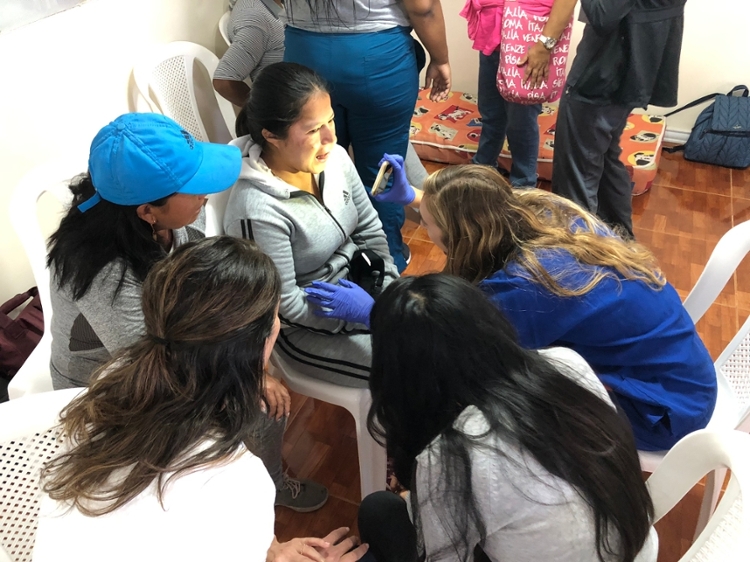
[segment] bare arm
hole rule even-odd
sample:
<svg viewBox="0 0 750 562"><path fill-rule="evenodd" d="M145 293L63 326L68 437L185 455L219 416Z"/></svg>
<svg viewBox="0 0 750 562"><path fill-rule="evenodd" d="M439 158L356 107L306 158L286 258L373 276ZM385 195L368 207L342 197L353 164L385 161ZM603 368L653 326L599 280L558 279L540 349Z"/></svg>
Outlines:
<svg viewBox="0 0 750 562"><path fill-rule="evenodd" d="M243 27L234 28L233 41L221 59L213 75L213 86L218 93L236 106L243 107L247 100L251 88L243 81L252 75L261 62L264 56L271 48L269 30L261 15L254 11L246 14L247 21L243 21Z"/></svg>
<svg viewBox="0 0 750 562"><path fill-rule="evenodd" d="M426 72L426 87L431 87L430 97L434 102L446 99L450 91L451 85L451 77L444 19L440 0L404 0L404 7L411 23L417 35L429 54L430 60Z"/></svg>
<svg viewBox="0 0 750 562"><path fill-rule="evenodd" d="M523 82L528 82L531 89L539 86L549 77L549 65L551 52L545 48L541 42L537 41L528 50L523 59L519 62L519 66L527 65ZM577 0L555 0L548 21L543 28L542 35L559 40L573 14Z"/></svg>
<svg viewBox="0 0 750 562"><path fill-rule="evenodd" d="M248 97L250 90L249 86L245 82L239 81L221 79L215 78L213 81L213 87L220 95L238 107L243 107Z"/></svg>

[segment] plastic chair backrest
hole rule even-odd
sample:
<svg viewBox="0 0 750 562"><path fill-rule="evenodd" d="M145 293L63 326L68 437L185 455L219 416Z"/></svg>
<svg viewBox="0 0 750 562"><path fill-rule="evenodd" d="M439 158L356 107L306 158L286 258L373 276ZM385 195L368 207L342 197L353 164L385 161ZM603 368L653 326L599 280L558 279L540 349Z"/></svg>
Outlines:
<svg viewBox="0 0 750 562"><path fill-rule="evenodd" d="M222 16L219 21L218 25L219 31L227 46L231 45L231 43L228 32L231 14L231 11L226 11Z"/></svg>
<svg viewBox="0 0 750 562"><path fill-rule="evenodd" d="M718 393L716 406L706 429L717 431L736 429L750 430L750 343L750 317L714 363L717 380ZM705 313L721 292L728 281L750 249L750 220L732 228L719 240L698 280L683 304L693 321L697 322ZM703 502L696 529L697 537L704 528L718 500L726 470L720 466L715 472L711 472L706 480ZM642 470L653 473L665 457L666 451L639 451Z"/></svg>
<svg viewBox="0 0 750 562"><path fill-rule="evenodd" d="M739 265L750 250L750 220L737 225L724 234L715 247L700 277L683 303L694 322L698 321L705 313L721 292ZM739 427L750 415L750 317L743 325L715 362L719 386L729 389L734 401L732 427ZM722 412L722 417L727 417L730 413Z"/></svg>
<svg viewBox="0 0 750 562"><path fill-rule="evenodd" d="M71 178L86 170L85 161L82 167L77 167L73 160L62 160L49 163L35 168L22 179L13 191L9 206L10 221L24 249L30 264L35 281L39 289L40 297L44 313L45 333L49 328L51 316L50 289L50 278L46 265L47 249L45 240L37 218L37 206L40 199L45 193L52 193L63 206L67 207L72 199L72 195L68 187Z"/></svg>
<svg viewBox="0 0 750 562"><path fill-rule="evenodd" d="M156 46L153 51L136 65L133 70L136 87L153 112L161 113L173 119L200 141L210 141L207 131L200 114L196 94L194 75L194 62L197 61L204 66L211 79L219 61L215 54L200 45L190 42L179 41ZM218 107L222 126L226 126L230 137L234 138L235 113L232 104L212 89Z"/></svg>
<svg viewBox="0 0 750 562"><path fill-rule="evenodd" d="M721 431L699 430L683 438L669 451L660 465L646 482L653 501L656 521L660 519L680 501L705 474L719 468L729 468L732 475L726 491L705 527L681 561L724 562L746 560L750 541L750 512L745 505L745 499L750 497L750 435L739 431Z"/></svg>
<svg viewBox="0 0 750 562"><path fill-rule="evenodd" d="M231 190L231 188L221 192L209 195L205 210L206 212L206 230L205 232L207 237L224 234L224 230L223 221L226 208Z"/></svg>
<svg viewBox="0 0 750 562"><path fill-rule="evenodd" d="M734 398L736 410L736 418L733 425L737 428L741 427L750 417L750 316L732 340L723 351L715 363L719 383L728 385Z"/></svg>
<svg viewBox="0 0 750 562"><path fill-rule="evenodd" d="M84 389L77 388L51 392L41 393L0 404L0 479L3 483L0 499L0 560L6 559L14 562L31 561L37 526L39 511L40 487L39 475L43 465L59 451L58 434L59 412Z"/></svg>
<svg viewBox="0 0 750 562"><path fill-rule="evenodd" d="M68 187L71 178L86 169L84 162L78 165L76 157L62 160L50 162L31 171L19 183L12 194L9 207L10 221L26 253L38 288L44 314L44 336L24 364L9 383L8 392L10 398L15 399L28 394L50 391L52 387L49 369L51 342L51 328L52 310L50 296L50 276L46 264L47 250L43 232L37 217L37 207L39 201L45 193L51 193L66 209L71 200L72 195Z"/></svg>
<svg viewBox="0 0 750 562"><path fill-rule="evenodd" d="M686 298L683 304L695 323L700 319L719 295L734 272L750 249L750 221L746 221L734 227L724 234L715 247L702 273L695 285Z"/></svg>

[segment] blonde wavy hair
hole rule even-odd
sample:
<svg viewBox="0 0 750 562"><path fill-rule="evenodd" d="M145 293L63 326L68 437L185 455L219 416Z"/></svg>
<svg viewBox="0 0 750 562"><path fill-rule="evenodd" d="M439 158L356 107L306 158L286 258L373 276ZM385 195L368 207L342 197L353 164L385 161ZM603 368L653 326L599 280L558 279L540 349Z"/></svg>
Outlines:
<svg viewBox="0 0 750 562"><path fill-rule="evenodd" d="M459 165L445 168L429 176L424 184L424 203L442 234L442 242L447 250L446 271L476 284L512 263L519 265L532 281L563 297L585 295L606 278L642 281L659 290L666 282L651 251L636 242L612 235L612 230L600 220L571 201L539 189L514 190L497 171L485 166L473 165ZM542 266L539 259L551 251L567 251L578 263L593 266L584 282L580 282L581 269L574 266L551 271Z"/></svg>

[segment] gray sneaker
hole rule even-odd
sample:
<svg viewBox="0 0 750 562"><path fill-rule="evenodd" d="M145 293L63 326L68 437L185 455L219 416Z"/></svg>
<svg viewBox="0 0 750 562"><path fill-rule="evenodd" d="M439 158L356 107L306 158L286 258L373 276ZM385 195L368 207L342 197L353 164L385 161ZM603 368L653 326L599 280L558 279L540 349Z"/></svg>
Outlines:
<svg viewBox="0 0 750 562"><path fill-rule="evenodd" d="M292 479L284 474L284 482L281 488L276 491L275 506L281 506L289 508L297 512L311 512L320 509L326 502L328 498L328 492L325 486L308 479Z"/></svg>

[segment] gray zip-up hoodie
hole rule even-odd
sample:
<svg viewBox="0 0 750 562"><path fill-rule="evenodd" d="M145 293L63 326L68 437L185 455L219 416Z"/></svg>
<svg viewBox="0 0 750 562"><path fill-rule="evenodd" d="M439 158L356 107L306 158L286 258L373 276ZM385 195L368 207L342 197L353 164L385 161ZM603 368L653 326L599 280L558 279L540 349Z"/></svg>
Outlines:
<svg viewBox="0 0 750 562"><path fill-rule="evenodd" d="M283 323L325 333L334 333L363 329L364 325L313 315L314 307L307 302L303 288L315 280L334 283L348 275L350 260L357 249L371 249L384 258L386 266L386 284L399 276L389 252L382 226L353 164L346 151L337 144L331 152L324 173L316 177L321 193L323 205L313 195L292 186L272 174L260 157L261 148L247 135L231 142L242 150L243 161L240 177L231 192L224 219L225 232L231 235L254 240L263 252L270 256L279 270L282 283L280 316Z"/></svg>

